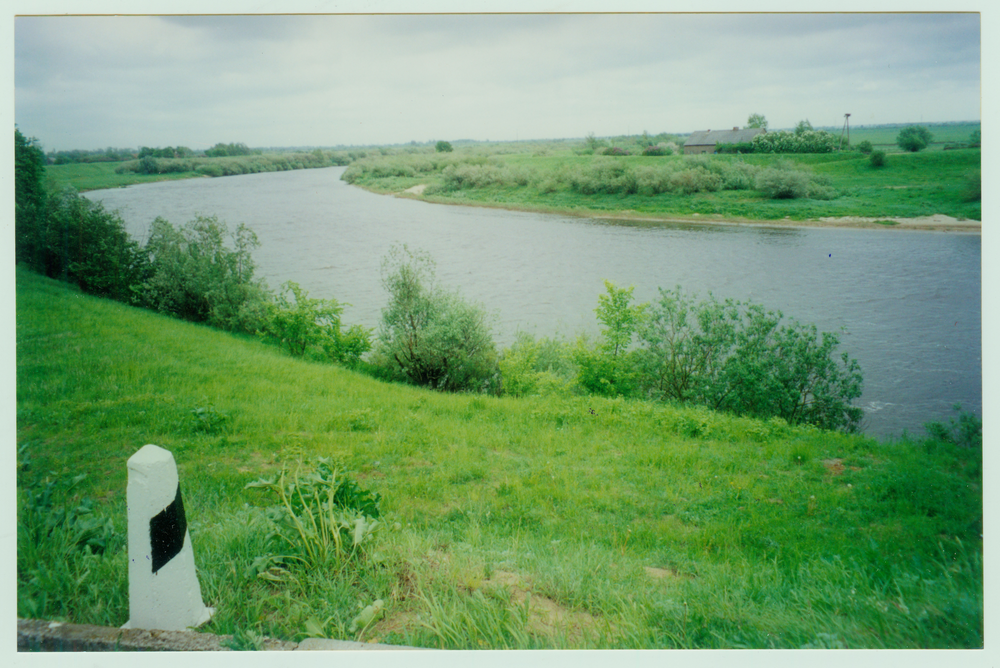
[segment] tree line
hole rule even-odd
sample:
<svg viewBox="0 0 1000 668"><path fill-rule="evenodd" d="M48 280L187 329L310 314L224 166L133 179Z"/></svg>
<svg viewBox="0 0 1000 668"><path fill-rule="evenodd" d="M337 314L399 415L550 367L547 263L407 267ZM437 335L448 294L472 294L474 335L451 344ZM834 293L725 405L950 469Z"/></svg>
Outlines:
<svg viewBox="0 0 1000 668"><path fill-rule="evenodd" d="M554 393L589 394L701 405L736 414L849 431L859 430L863 412L851 403L861 395L862 377L857 362L837 352L838 336L784 318L756 304L714 299L696 301L679 289L661 290L658 302L634 305L632 291L607 282L594 313L602 329L597 341L582 335L573 340L538 339L523 334L505 351L495 344L491 314L482 306L437 283L432 257L404 246L393 248L383 261L380 278L389 296L377 330L342 323L343 303L333 299L315 299L292 281L273 292L257 274L252 252L260 246L256 235L242 223L233 230L217 218L200 216L179 227L157 217L144 245L130 237L120 216L69 190L48 194L44 187L44 156L38 144L15 131L15 246L17 262L39 273L77 285L84 292L237 333L253 335L287 350L292 355L342 364L380 378L454 392L480 392L518 396Z"/></svg>

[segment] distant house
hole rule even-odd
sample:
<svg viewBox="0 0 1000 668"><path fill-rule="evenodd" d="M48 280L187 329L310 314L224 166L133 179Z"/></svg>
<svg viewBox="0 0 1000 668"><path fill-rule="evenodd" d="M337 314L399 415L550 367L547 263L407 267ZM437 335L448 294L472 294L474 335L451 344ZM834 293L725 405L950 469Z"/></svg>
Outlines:
<svg viewBox="0 0 1000 668"><path fill-rule="evenodd" d="M767 132L761 128L746 128L742 129L735 127L731 130L710 130L693 132L686 141L683 148L684 154L715 153L717 144L751 142L755 136Z"/></svg>

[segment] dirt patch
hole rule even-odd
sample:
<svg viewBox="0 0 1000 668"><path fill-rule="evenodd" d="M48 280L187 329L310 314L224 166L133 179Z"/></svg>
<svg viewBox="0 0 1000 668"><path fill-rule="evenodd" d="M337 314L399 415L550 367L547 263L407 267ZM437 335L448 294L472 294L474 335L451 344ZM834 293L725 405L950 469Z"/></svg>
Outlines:
<svg viewBox="0 0 1000 668"><path fill-rule="evenodd" d="M912 218L882 217L861 217L857 216L839 217L821 217L818 222L834 226L859 227L886 227L883 221L892 221L898 223L898 228L924 229L944 231L981 231L981 221L956 218L942 214L933 214L935 215Z"/></svg>
<svg viewBox="0 0 1000 668"><path fill-rule="evenodd" d="M821 460L821 462L828 472L834 475L838 475L842 474L845 468L842 462L844 460L837 458Z"/></svg>
<svg viewBox="0 0 1000 668"><path fill-rule="evenodd" d="M685 577L691 577L689 576L683 576L675 570L669 569L665 569L654 567L645 566L644 569L647 574L652 578L657 580L670 579L679 579Z"/></svg>
<svg viewBox="0 0 1000 668"><path fill-rule="evenodd" d="M419 184L407 189L402 192L406 193L421 196L426 188L428 184Z"/></svg>
<svg viewBox="0 0 1000 668"><path fill-rule="evenodd" d="M598 618L586 612L567 609L552 599L531 591L531 584L516 573L505 571L494 571L489 578L482 581L482 587L505 587L510 593L512 603L518 605L528 602L528 629L535 634L564 639L571 644L581 644L603 623Z"/></svg>

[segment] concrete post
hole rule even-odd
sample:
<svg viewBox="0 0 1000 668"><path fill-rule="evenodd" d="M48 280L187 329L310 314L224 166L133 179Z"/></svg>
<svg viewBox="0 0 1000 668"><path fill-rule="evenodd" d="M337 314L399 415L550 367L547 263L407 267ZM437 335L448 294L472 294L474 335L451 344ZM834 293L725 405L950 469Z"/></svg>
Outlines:
<svg viewBox="0 0 1000 668"><path fill-rule="evenodd" d="M209 620L215 609L204 607L195 568L193 550L187 527L176 464L171 452L151 444L143 447L128 460L127 510L128 514L129 590L130 619L122 628L177 631L201 625Z"/></svg>

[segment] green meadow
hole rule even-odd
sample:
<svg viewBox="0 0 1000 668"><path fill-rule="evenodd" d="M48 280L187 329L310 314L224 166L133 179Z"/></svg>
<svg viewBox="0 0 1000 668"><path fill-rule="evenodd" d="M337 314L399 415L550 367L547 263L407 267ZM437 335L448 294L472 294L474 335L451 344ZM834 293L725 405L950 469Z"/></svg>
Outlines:
<svg viewBox="0 0 1000 668"><path fill-rule="evenodd" d="M868 156L854 150L821 154L791 154L624 156L582 155L567 148L553 148L519 153L490 153L470 146L442 156L390 155L356 161L345 172L345 180L378 193L399 193L420 184L427 187L418 196L432 202L491 206L580 215L643 218L700 218L704 220L751 221L776 220L808 221L828 217L909 218L942 214L965 220L981 220L980 182L981 157L979 149L927 150L916 153L888 152L885 166L875 167ZM801 193L774 196L760 190L756 176L767 171L801 181Z"/></svg>
<svg viewBox="0 0 1000 668"><path fill-rule="evenodd" d="M262 638L326 637L436 648L969 648L983 647L982 452L965 419L930 429L929 435L884 441L667 404L573 395L510 397L444 393L382 381L336 366L291 357L274 346L83 294L73 287L17 270L17 616L119 627L129 618L125 516L126 459L150 442L174 453L205 603L218 611L202 631L230 635L234 649L258 649ZM283 472L303 490L320 483L319 471L334 471L357 499L378 499L377 521L341 545L342 532L306 532L280 545L270 536L282 520L274 480ZM813 166L863 181L877 178L844 158ZM321 557L295 558L324 541ZM912 162L914 183L929 167Z"/></svg>

